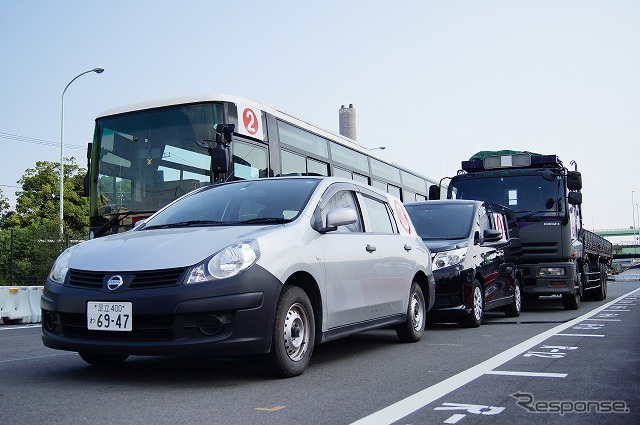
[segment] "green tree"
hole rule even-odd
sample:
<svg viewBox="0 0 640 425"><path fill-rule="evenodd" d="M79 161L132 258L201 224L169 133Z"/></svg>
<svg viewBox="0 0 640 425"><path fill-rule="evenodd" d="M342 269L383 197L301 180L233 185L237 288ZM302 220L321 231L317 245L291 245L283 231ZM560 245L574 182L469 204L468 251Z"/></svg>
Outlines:
<svg viewBox="0 0 640 425"><path fill-rule="evenodd" d="M7 212L9 208L9 200L4 195L1 188L0 189L0 214L3 214Z"/></svg>
<svg viewBox="0 0 640 425"><path fill-rule="evenodd" d="M35 168L27 169L18 183L22 185L23 191L18 194L16 201L16 212L7 223L10 227L29 228L48 230L59 228L59 171L60 163L44 161L37 161ZM64 177L64 228L67 233L84 235L88 233L88 198L83 195L83 179L86 171L77 165L73 158L65 158Z"/></svg>

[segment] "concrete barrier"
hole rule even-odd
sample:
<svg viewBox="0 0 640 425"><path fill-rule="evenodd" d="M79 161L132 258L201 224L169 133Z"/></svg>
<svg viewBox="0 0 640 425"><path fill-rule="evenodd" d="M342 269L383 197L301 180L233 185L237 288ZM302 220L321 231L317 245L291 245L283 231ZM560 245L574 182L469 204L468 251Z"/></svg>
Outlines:
<svg viewBox="0 0 640 425"><path fill-rule="evenodd" d="M2 286L0 289L0 317L3 323L38 323L41 321L40 298L43 290L43 286L27 286L23 287L9 286L10 287Z"/></svg>

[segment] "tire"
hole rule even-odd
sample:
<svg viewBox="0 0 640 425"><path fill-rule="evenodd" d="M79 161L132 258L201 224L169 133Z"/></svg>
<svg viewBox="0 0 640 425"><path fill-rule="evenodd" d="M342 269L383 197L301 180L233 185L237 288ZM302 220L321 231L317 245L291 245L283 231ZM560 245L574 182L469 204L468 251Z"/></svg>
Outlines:
<svg viewBox="0 0 640 425"><path fill-rule="evenodd" d="M592 295L592 299L596 301L602 301L606 299L608 289L607 286L607 275L606 266L601 262L599 266L600 278L600 287L594 290Z"/></svg>
<svg viewBox="0 0 640 425"><path fill-rule="evenodd" d="M106 367L115 366L122 364L129 356L125 354L121 355L117 354L107 354L84 352L79 352L80 357L86 362L94 366L102 367Z"/></svg>
<svg viewBox="0 0 640 425"><path fill-rule="evenodd" d="M271 348L270 352L265 355L263 360L265 369L274 376L285 378L297 376L303 373L308 365L313 351L315 340L315 323L314 314L311 303L306 293L299 287L287 285L282 289L276 310Z"/></svg>
<svg viewBox="0 0 640 425"><path fill-rule="evenodd" d="M484 298L481 286L478 280L474 278L472 288L472 307L471 312L464 317L462 321L463 326L471 328L479 327L482 322L483 315L484 309Z"/></svg>
<svg viewBox="0 0 640 425"><path fill-rule="evenodd" d="M519 281L516 279L514 283L514 292L513 299L511 304L505 307L504 312L507 317L519 317L522 309L522 292Z"/></svg>
<svg viewBox="0 0 640 425"><path fill-rule="evenodd" d="M584 277L583 282L584 282L583 287L584 288L588 288L588 284L589 274L591 272L589 263L585 262L583 266L583 271L584 271L582 275ZM585 290L582 297L582 301L590 301L594 299L595 299L595 291L598 291L598 289L593 289L595 290L588 289L590 290Z"/></svg>
<svg viewBox="0 0 640 425"><path fill-rule="evenodd" d="M426 319L426 306L423 293L419 285L415 282L413 282L411 287L409 301L407 309L407 317L405 321L395 327L398 338L403 342L408 343L416 342L420 340L424 332Z"/></svg>

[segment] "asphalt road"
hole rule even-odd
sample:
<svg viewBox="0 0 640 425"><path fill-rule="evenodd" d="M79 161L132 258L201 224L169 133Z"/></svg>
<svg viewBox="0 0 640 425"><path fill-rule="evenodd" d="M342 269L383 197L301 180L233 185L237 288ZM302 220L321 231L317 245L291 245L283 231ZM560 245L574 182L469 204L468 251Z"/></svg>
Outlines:
<svg viewBox="0 0 640 425"><path fill-rule="evenodd" d="M583 302L578 311L564 310L558 297L545 297L527 304L520 318L506 318L502 312L488 312L481 327L473 330L445 324L431 325L419 343L400 344L393 330L374 331L317 346L307 372L293 379L275 380L267 376L256 359L195 359L132 357L119 367L105 369L88 366L77 354L48 349L42 345L39 326L27 325L0 326L0 422L10 424L264 424L412 424L591 423L640 424L640 280L609 282L609 295L604 302Z"/></svg>

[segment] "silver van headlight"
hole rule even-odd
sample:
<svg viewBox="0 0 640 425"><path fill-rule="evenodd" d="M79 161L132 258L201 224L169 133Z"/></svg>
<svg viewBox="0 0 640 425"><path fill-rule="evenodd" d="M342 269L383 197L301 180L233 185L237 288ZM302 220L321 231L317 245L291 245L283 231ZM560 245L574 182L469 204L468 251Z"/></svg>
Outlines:
<svg viewBox="0 0 640 425"><path fill-rule="evenodd" d="M49 277L52 282L62 285L64 282L69 269L68 265L70 259L72 247L66 249L59 255L54 264L50 272Z"/></svg>
<svg viewBox="0 0 640 425"><path fill-rule="evenodd" d="M260 250L257 241L253 240L249 240L233 244L223 249L209 258L191 268L187 276L186 284L190 284L228 278L239 274L251 267L260 257Z"/></svg>

